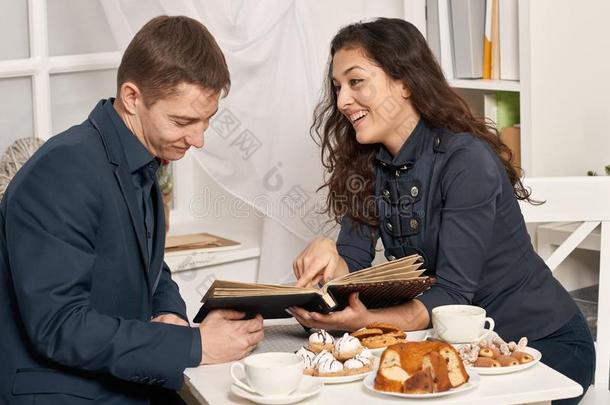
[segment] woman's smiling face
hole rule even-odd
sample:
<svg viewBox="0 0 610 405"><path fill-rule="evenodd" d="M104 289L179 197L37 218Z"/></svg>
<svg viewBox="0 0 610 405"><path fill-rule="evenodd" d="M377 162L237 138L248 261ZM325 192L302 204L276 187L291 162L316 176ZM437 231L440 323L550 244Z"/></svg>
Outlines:
<svg viewBox="0 0 610 405"><path fill-rule="evenodd" d="M392 152L399 149L410 133L419 116L414 110L409 98L410 94L402 82L391 78L378 66L368 58L361 48L341 48L334 55L332 65L332 77L337 99L337 108L348 119L355 131L357 141L362 144L382 143Z"/></svg>

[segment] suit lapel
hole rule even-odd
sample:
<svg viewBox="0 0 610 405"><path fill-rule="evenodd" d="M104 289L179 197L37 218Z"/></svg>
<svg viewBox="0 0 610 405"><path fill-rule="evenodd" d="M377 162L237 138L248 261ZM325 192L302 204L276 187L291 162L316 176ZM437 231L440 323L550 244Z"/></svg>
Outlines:
<svg viewBox="0 0 610 405"><path fill-rule="evenodd" d="M128 209L131 220L131 224L137 239L140 257L142 263L141 267L145 274L149 291L153 291L153 287L147 266L147 251L145 234L144 221L137 204L136 192L132 182L131 177L124 154L124 150L119 138L118 130L129 130L125 127L119 129L113 122L109 112L105 111L104 101L102 99L97 105L89 116L89 120L96 129L100 136L105 147L109 162L115 166L114 173L126 205ZM108 99L105 103L111 103Z"/></svg>

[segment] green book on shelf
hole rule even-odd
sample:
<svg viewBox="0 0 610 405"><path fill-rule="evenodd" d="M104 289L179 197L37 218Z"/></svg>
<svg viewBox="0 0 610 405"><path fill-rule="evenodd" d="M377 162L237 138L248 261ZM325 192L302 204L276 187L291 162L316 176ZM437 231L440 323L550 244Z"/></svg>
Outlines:
<svg viewBox="0 0 610 405"><path fill-rule="evenodd" d="M497 129L500 131L505 128L511 127L520 123L520 110L519 93L517 92L500 91L496 92L497 114Z"/></svg>

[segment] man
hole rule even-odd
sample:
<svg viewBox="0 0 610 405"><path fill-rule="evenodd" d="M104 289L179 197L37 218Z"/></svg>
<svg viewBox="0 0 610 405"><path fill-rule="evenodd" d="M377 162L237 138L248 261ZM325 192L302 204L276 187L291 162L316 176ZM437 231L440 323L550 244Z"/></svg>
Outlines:
<svg viewBox="0 0 610 405"><path fill-rule="evenodd" d="M184 304L163 258L165 235L162 201L155 175L159 159L179 160L191 146L203 147L203 133L218 108L219 96L229 90L230 80L224 56L210 33L199 23L189 18L160 16L149 22L138 32L126 50L118 71L117 99L101 100L86 121L50 139L21 169L10 184L0 206L0 404L146 404L163 389L176 390L181 386L183 369L201 364L231 361L247 355L263 337L261 317L244 321L242 313L221 310L210 314L199 327L189 327Z"/></svg>

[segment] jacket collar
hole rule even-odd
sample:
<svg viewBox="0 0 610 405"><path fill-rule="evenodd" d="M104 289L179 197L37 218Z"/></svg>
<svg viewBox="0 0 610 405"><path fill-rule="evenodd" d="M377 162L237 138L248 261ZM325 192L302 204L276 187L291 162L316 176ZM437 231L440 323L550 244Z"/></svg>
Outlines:
<svg viewBox="0 0 610 405"><path fill-rule="evenodd" d="M392 156L391 154L383 144L380 144L376 159L382 166L399 167L407 165L413 165L415 162L421 155L424 149L426 136L428 128L423 119L420 119L418 123L411 133L404 142L396 156Z"/></svg>
<svg viewBox="0 0 610 405"><path fill-rule="evenodd" d="M129 136L133 135L115 112L112 105L112 99L108 100L100 100L89 116L89 120L99 134L104 145L109 162L115 166L114 173L120 188L122 194L130 214L132 224L137 237L140 254L143 265L142 267L146 274L149 290L152 294L153 282L149 281L150 273L147 268L148 256L146 244L144 224L143 219L138 207L139 201L137 201L136 193L131 176L130 170L126 160L124 149L121 140L122 135Z"/></svg>

